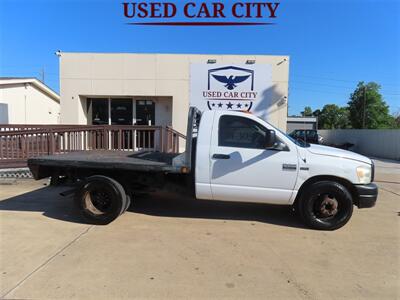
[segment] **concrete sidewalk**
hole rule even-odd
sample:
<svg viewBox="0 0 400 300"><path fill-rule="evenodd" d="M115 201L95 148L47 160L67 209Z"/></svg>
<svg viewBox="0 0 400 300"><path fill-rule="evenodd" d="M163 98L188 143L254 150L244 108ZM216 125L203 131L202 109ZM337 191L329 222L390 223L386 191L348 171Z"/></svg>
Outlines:
<svg viewBox="0 0 400 300"><path fill-rule="evenodd" d="M381 191L376 208L354 211L352 220L342 229L332 232L317 231L304 228L289 208L255 204L229 203L156 198L138 199L132 209L108 226L94 226L83 223L70 198L63 198L57 194L64 189L44 186L45 181L20 180L15 185L0 185L1 296L7 299L80 299L185 298L308 299L396 299L400 298L399 227L400 197L400 164L376 161L376 179Z"/></svg>

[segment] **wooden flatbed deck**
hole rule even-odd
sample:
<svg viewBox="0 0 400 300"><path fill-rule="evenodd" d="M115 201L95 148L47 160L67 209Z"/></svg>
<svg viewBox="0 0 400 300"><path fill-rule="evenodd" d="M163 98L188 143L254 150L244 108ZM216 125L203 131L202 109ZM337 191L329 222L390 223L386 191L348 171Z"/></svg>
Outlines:
<svg viewBox="0 0 400 300"><path fill-rule="evenodd" d="M180 154L175 154L156 152L148 152L118 151L98 150L96 151L80 151L34 158L28 160L28 164L36 179L46 177L41 174L45 174L44 169L54 168L61 169L80 169L96 169L140 171L147 172L171 172L175 173L179 172L179 168L172 166L172 159Z"/></svg>

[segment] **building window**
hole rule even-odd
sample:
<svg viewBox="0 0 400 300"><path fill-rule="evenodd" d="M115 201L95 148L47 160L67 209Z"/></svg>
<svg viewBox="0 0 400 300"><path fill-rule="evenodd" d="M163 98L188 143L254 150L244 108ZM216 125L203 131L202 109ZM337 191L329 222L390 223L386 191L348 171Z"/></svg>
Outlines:
<svg viewBox="0 0 400 300"><path fill-rule="evenodd" d="M88 99L87 102L87 108L88 116L91 116L91 124L96 125L107 125L109 122L109 110L108 99Z"/></svg>

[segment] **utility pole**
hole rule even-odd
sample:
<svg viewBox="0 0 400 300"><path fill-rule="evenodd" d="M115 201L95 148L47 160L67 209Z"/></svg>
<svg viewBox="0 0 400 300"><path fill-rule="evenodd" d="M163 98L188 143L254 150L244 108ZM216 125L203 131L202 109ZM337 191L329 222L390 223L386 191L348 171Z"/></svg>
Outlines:
<svg viewBox="0 0 400 300"><path fill-rule="evenodd" d="M45 72L43 67L40 74L42 83L44 83L45 79Z"/></svg>
<svg viewBox="0 0 400 300"><path fill-rule="evenodd" d="M366 113L366 92L367 88L364 84L364 91L363 106L363 116L362 125L362 129L365 129Z"/></svg>

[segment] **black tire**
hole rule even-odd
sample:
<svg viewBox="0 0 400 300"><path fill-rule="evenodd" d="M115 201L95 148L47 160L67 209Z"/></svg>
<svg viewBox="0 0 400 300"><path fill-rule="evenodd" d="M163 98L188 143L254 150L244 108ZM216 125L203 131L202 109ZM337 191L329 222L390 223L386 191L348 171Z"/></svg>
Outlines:
<svg viewBox="0 0 400 300"><path fill-rule="evenodd" d="M353 209L353 202L352 197L348 190L342 184L332 181L321 181L311 185L305 190L298 203L298 210L301 218L311 228L322 230L335 230L343 226L348 222L352 215Z"/></svg>
<svg viewBox="0 0 400 300"><path fill-rule="evenodd" d="M90 223L100 225L104 225L108 224L114 220L120 215L125 212L127 205L127 197L122 185L113 179L105 176L97 175L87 178L82 184L80 189L75 194L75 202L85 219Z"/></svg>
<svg viewBox="0 0 400 300"><path fill-rule="evenodd" d="M128 210L132 202L133 197L133 193L128 193L126 197L126 201L127 199L125 207L124 212Z"/></svg>

